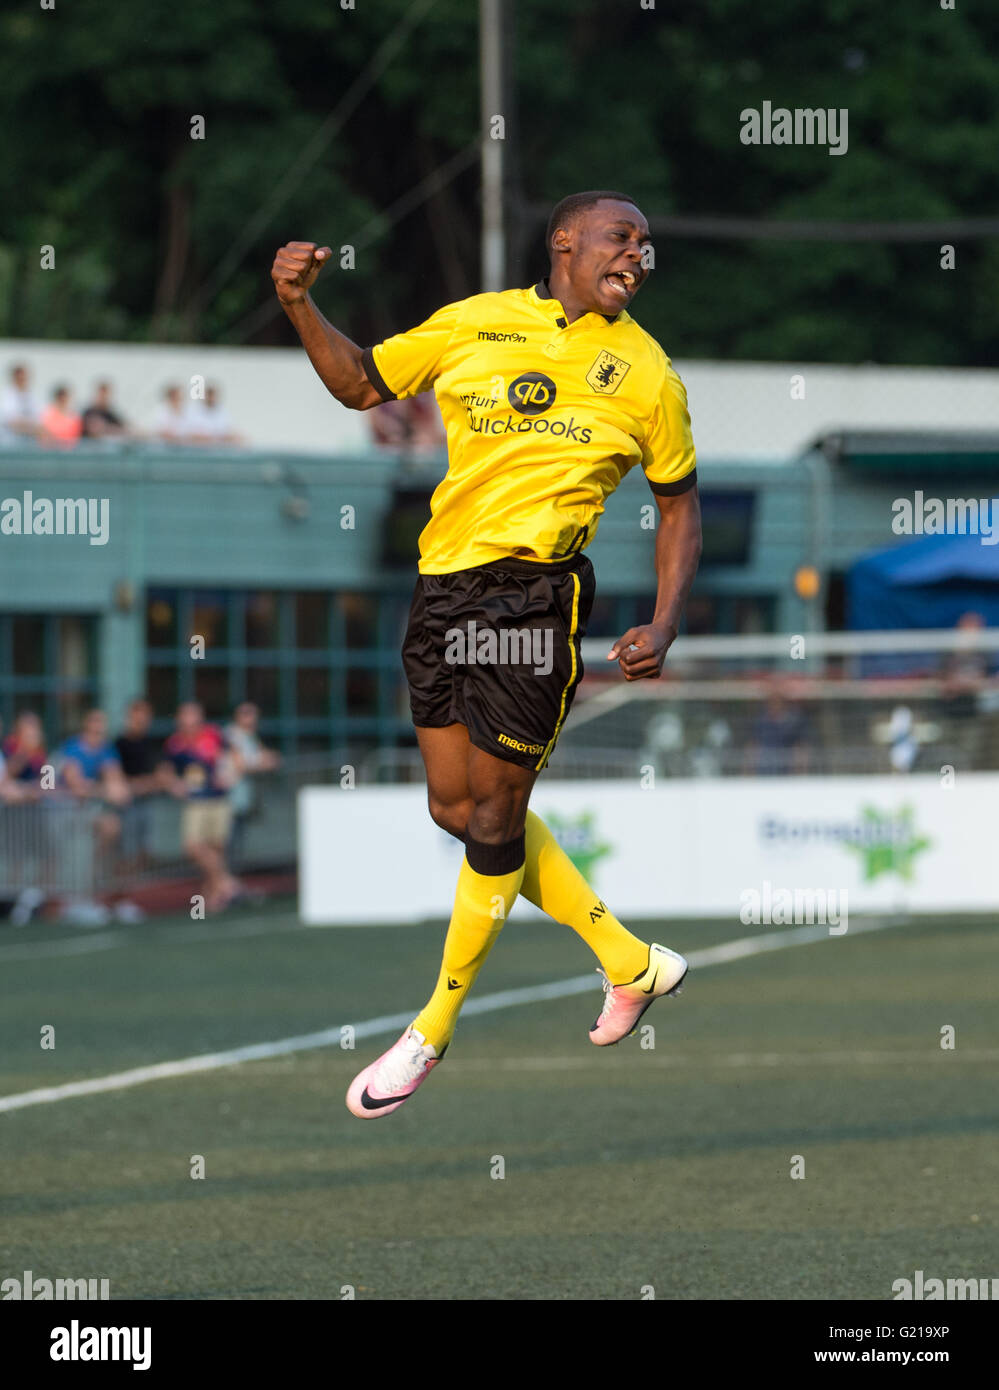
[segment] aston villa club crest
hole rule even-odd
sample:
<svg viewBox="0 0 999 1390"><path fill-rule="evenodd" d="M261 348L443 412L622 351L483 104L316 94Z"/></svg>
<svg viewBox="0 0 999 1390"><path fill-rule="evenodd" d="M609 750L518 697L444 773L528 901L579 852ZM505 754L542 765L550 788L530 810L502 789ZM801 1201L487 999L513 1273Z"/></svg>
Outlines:
<svg viewBox="0 0 999 1390"><path fill-rule="evenodd" d="M606 394L614 394L630 369L630 364L607 351L603 351L599 355L586 376L586 380L593 390Z"/></svg>

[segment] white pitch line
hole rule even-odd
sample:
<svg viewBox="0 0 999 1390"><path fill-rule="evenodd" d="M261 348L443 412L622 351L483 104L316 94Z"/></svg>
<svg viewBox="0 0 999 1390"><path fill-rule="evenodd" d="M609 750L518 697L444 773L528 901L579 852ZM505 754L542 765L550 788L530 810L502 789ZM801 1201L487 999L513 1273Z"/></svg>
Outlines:
<svg viewBox="0 0 999 1390"><path fill-rule="evenodd" d="M68 1099L119 1090L153 1081L210 1071L242 1063L340 1044L344 1027L352 1026L355 1040L391 1033L408 1025L414 1017L414 1009L401 1014L385 1015L356 1024L337 1026L317 1032L164 1062L103 1076L0 1097L0 1113ZM692 969L725 963L785 947L829 939L828 927L815 925L742 938L687 954L687 960ZM595 990L594 972L545 984L501 991L468 1000L461 1011L463 1015L483 1014L512 1007L580 994ZM852 935L878 930L897 924L895 919L870 919L851 928Z"/></svg>

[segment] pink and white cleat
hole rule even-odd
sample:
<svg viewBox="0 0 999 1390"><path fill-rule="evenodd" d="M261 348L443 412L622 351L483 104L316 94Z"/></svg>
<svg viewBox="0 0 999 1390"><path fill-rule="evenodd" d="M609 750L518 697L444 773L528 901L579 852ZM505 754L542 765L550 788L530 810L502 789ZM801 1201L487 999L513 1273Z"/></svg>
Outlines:
<svg viewBox="0 0 999 1390"><path fill-rule="evenodd" d="M629 984L614 986L601 969L597 971L604 976L605 997L602 1011L589 1032L591 1041L601 1046L614 1044L634 1032L641 1017L655 999L664 995L674 996L680 993L682 983L687 973L688 964L684 957L658 944L651 944L648 968Z"/></svg>
<svg viewBox="0 0 999 1390"><path fill-rule="evenodd" d="M427 1043L423 1035L410 1027L392 1047L355 1077L347 1092L346 1106L358 1118L377 1118L390 1114L415 1092L444 1055L446 1044L438 1058L435 1048Z"/></svg>

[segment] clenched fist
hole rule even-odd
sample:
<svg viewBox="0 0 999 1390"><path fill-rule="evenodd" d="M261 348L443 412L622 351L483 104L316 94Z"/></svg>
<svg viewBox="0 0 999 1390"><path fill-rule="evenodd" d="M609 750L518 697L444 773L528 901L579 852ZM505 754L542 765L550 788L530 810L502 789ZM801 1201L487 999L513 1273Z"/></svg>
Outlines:
<svg viewBox="0 0 999 1390"><path fill-rule="evenodd" d="M332 249L327 246L318 249L315 243L294 241L280 248L276 254L271 273L279 300L284 306L302 302L318 276L323 265L332 255Z"/></svg>

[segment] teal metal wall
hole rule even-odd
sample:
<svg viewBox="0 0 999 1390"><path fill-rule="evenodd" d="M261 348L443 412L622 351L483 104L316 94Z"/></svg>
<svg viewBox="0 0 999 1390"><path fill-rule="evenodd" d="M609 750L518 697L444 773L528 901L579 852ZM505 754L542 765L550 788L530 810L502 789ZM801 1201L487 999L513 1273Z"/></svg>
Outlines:
<svg viewBox="0 0 999 1390"><path fill-rule="evenodd" d="M383 524L394 482L402 480L398 460L375 456L335 460L263 453L228 455L138 449L123 453L8 450L0 454L0 504L29 490L37 497L108 498L110 533L107 545L91 545L84 536L0 535L0 613L87 613L97 620L98 698L114 720L144 683L146 667L146 587L376 591L398 596L410 593L416 570L388 572L380 565ZM702 464L701 490L750 489L757 495L747 564L702 569L694 596L711 599L724 614L726 601L758 600L767 606L776 630L804 631L817 624L816 609L795 597L792 580L798 565L831 561L840 566L871 547L890 543L890 496L898 493L899 481L873 483L830 470L821 461L791 465ZM608 635L628 612L629 595L641 610L654 593L653 528L647 524L653 499L639 470L634 471L610 500L597 537L589 549L603 599L602 626L591 624L591 636Z"/></svg>

